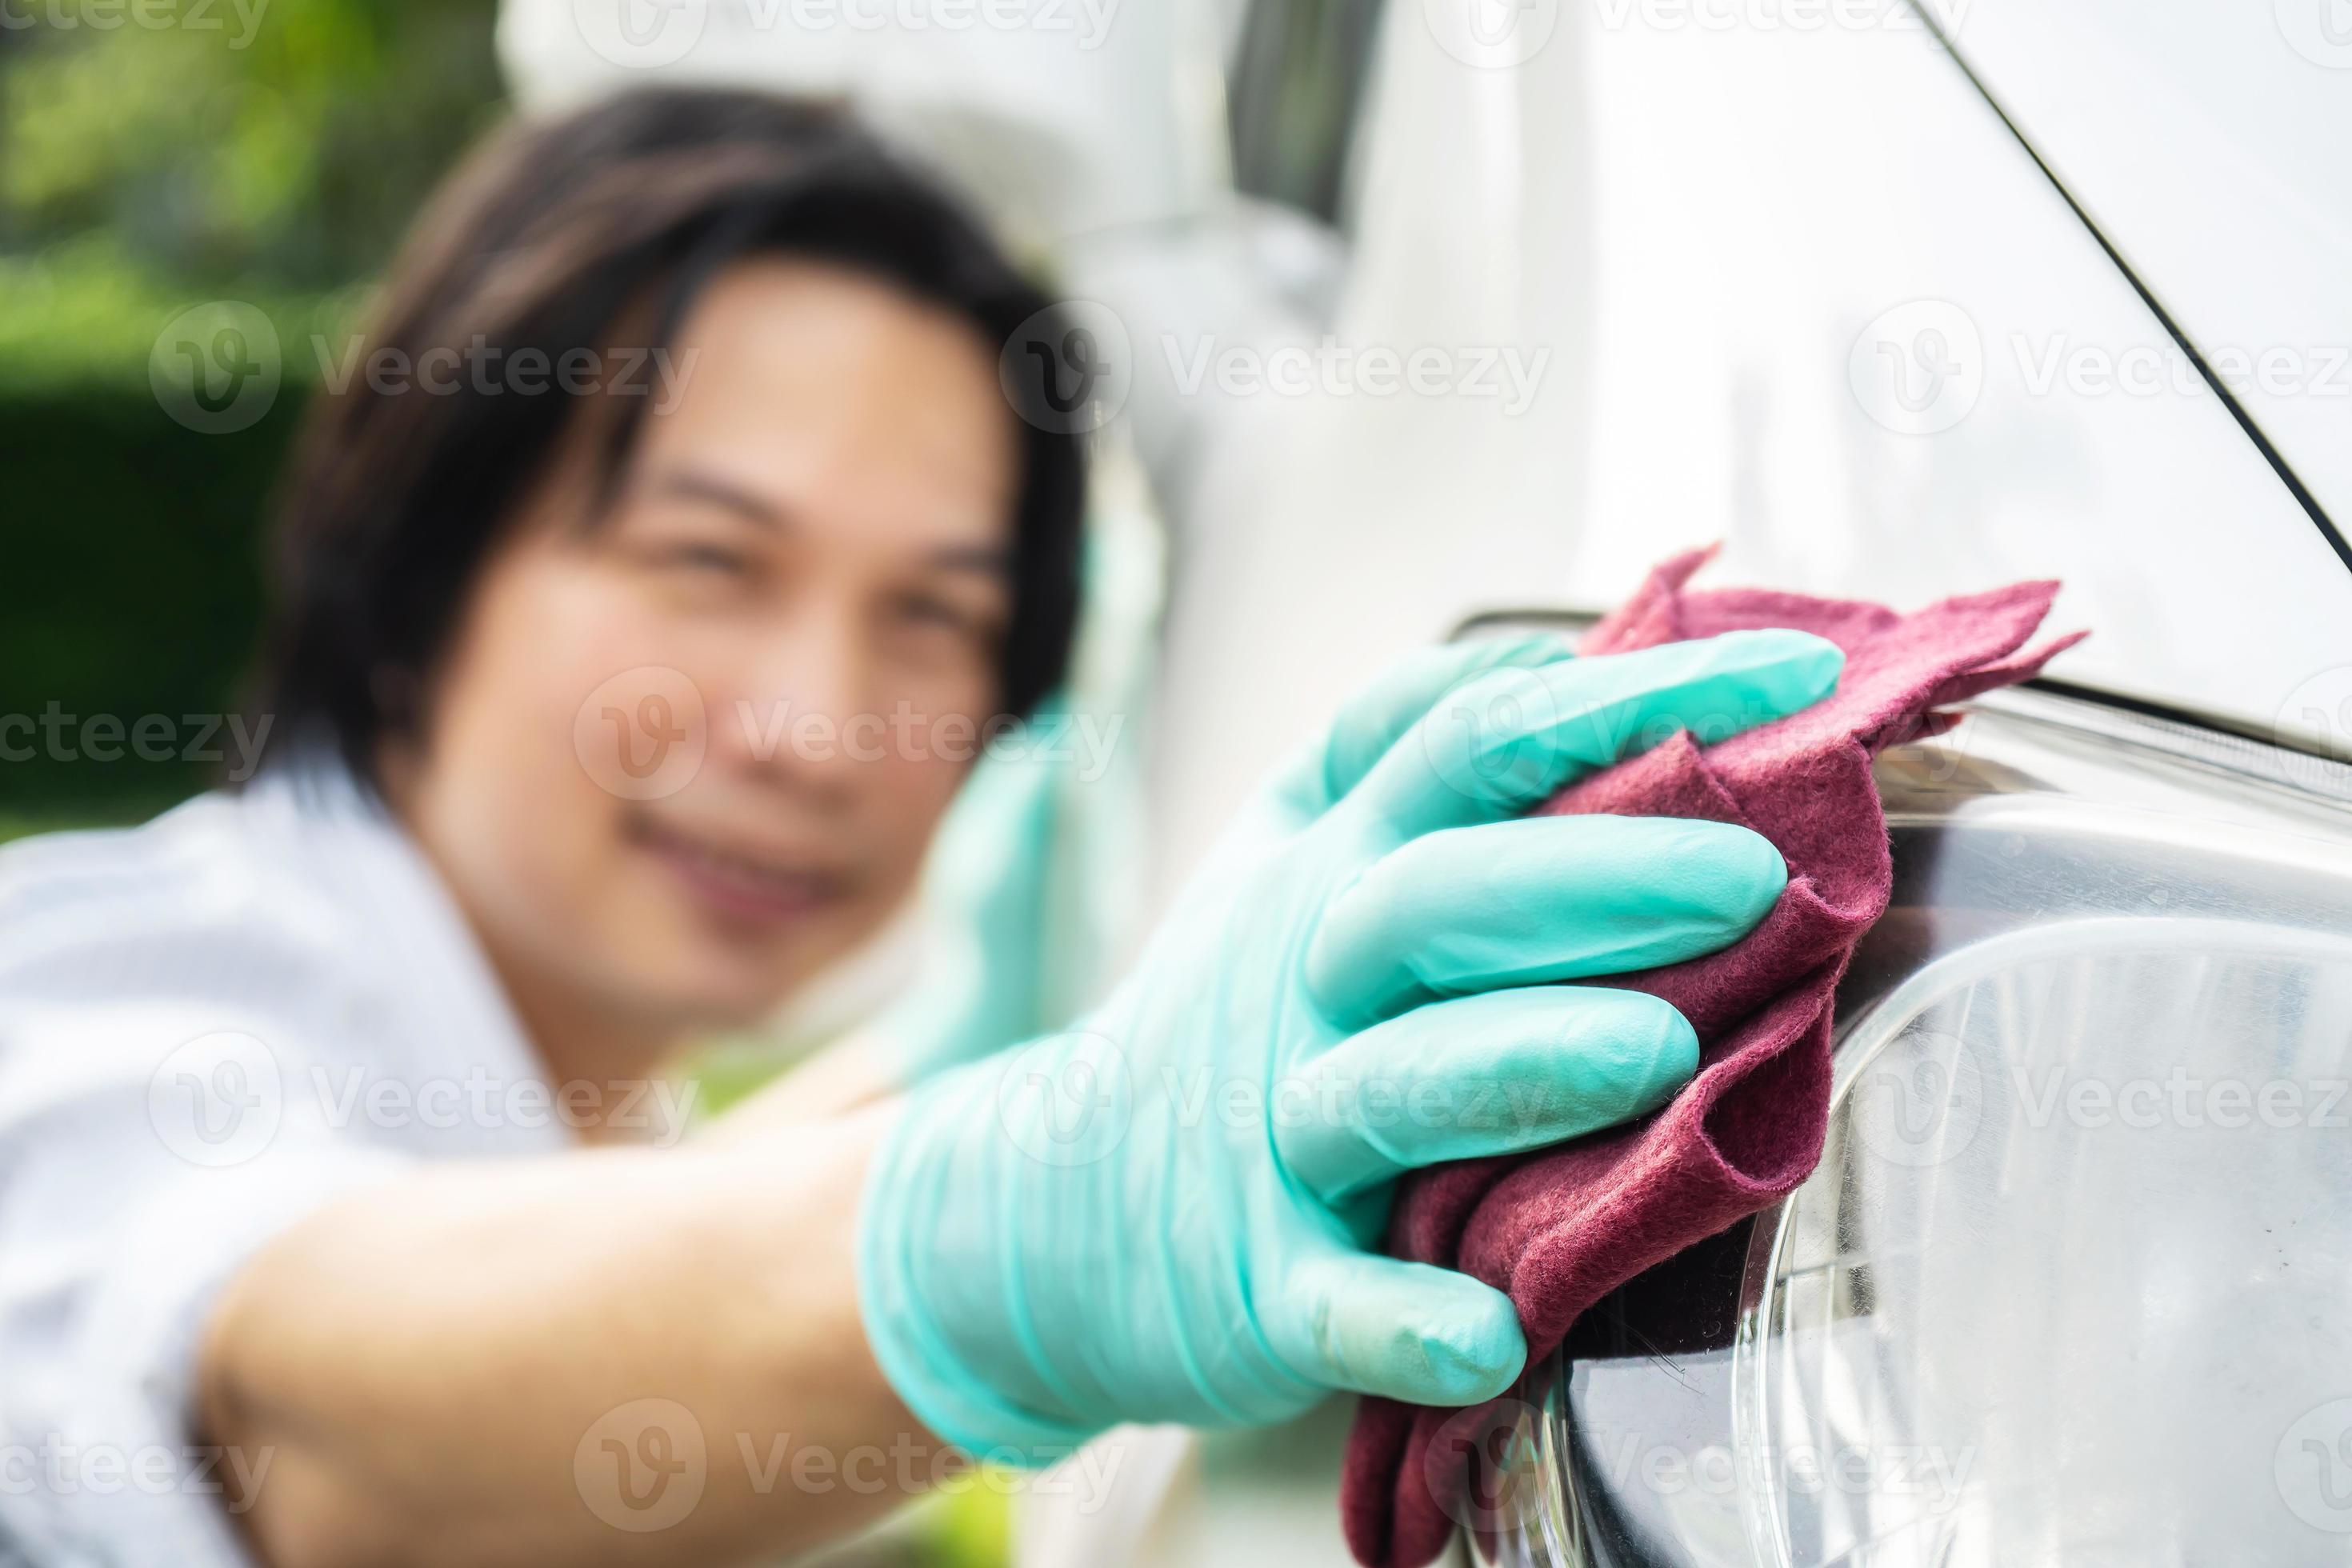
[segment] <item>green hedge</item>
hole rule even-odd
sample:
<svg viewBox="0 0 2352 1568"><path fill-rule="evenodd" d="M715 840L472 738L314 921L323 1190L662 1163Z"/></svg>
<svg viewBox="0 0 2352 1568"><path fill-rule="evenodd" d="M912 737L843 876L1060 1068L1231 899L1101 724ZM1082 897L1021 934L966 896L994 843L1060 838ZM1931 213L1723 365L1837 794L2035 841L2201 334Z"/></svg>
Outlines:
<svg viewBox="0 0 2352 1568"><path fill-rule="evenodd" d="M77 375L47 382L0 380L0 469L10 488L0 632L0 719L71 715L62 745L18 723L0 731L0 826L135 819L208 785L223 765L183 755L198 748L201 716L221 715L232 708L259 618L260 533L278 468L305 398L291 378L260 422L237 434L199 435L169 418L141 379ZM151 723L146 750L173 753L168 762L140 759L128 744L132 726L148 714L169 720L171 740ZM81 754L89 739L121 746L121 758L103 763ZM125 731L118 740L103 723L93 737L86 721L110 714Z"/></svg>

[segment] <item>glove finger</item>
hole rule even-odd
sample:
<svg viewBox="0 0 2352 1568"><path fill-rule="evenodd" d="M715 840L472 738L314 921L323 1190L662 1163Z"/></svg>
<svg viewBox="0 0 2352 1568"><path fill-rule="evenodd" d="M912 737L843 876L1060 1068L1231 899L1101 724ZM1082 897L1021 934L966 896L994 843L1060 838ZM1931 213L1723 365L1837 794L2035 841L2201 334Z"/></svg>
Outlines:
<svg viewBox="0 0 2352 1568"><path fill-rule="evenodd" d="M1407 734L1386 750L1346 802L1347 816L1369 820L1400 837L1517 816L1585 773L1645 749L1680 729L1708 743L1798 711L1832 690L1844 662L1842 651L1824 639L1792 629L1739 631L1623 654L1485 671L1446 692Z"/></svg>
<svg viewBox="0 0 2352 1568"><path fill-rule="evenodd" d="M1341 1205L1412 1169L1434 1163L1541 1148L1639 1116L1661 1106L1696 1072L1700 1049L1692 1026L1672 1005L1646 994L1600 987L1548 986L1501 992L1423 1006L1357 1035L1305 1065L1288 1082L1276 1103L1275 1142L1287 1169L1328 1205Z"/></svg>
<svg viewBox="0 0 2352 1568"><path fill-rule="evenodd" d="M1525 1365L1526 1345L1514 1306L1500 1291L1452 1270L1334 1248L1312 1253L1284 1270L1277 1286L1284 1300L1264 1320L1274 1351L1300 1373L1330 1387L1427 1405L1459 1406L1496 1397L1512 1386Z"/></svg>
<svg viewBox="0 0 2352 1568"><path fill-rule="evenodd" d="M1425 834L1393 849L1342 889L1327 907L1308 947L1304 975L1310 994L1331 1020L1351 1029L1438 999L1507 987L1630 973L1704 955L1740 939L1771 909L1786 884L1786 863L1768 839L1738 826L1692 820L1591 816L1528 818Z"/></svg>
<svg viewBox="0 0 2352 1568"><path fill-rule="evenodd" d="M1538 635L1491 638L1419 647L1345 703L1324 731L1276 775L1272 795L1292 826L1312 821L1349 793L1383 754L1449 691L1478 675L1498 668L1532 668L1572 659L1573 650L1561 636Z"/></svg>

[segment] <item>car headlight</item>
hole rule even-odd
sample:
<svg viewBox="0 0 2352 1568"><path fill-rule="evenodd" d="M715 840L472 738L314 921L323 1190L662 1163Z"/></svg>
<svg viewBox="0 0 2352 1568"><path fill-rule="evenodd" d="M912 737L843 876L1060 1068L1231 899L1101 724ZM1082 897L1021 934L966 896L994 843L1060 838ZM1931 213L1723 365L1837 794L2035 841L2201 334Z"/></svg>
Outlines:
<svg viewBox="0 0 2352 1568"><path fill-rule="evenodd" d="M1894 907L1863 948L1842 995L1834 1108L1822 1166L1785 1204L1604 1301L1531 1383L1490 1554L1507 1563L1710 1565L2308 1563L2352 1553L2352 815L2344 801L2347 769L2039 692L1993 697L1951 737L1889 754L1880 768L1898 868Z"/></svg>

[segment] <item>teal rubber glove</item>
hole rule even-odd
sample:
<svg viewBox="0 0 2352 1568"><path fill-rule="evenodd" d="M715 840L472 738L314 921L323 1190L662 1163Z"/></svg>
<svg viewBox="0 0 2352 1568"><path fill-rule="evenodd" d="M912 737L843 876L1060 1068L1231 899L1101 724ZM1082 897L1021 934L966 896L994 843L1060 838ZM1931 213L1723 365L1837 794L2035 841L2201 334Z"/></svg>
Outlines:
<svg viewBox="0 0 2352 1568"><path fill-rule="evenodd" d="M870 1344L893 1388L943 1438L997 1458L1049 1461L1108 1426L1131 1419L1217 1426L1286 1420L1341 1389L1439 1405L1475 1404L1510 1386L1526 1352L1508 1299L1466 1276L1375 1253L1394 1178L1424 1164L1547 1145L1654 1110L1696 1070L1696 1036L1670 1005L1637 992L1563 984L1695 957L1737 941L1771 907L1786 880L1780 856L1759 836L1723 824L1602 816L1520 817L1571 779L1685 728L1705 742L1790 713L1830 691L1843 664L1833 645L1799 632L1757 631L1582 660L1551 639L1431 649L1361 698L1261 796L1106 1005L1075 1028L943 1074L917 1090L887 1137L866 1185L858 1234L861 1304Z"/></svg>

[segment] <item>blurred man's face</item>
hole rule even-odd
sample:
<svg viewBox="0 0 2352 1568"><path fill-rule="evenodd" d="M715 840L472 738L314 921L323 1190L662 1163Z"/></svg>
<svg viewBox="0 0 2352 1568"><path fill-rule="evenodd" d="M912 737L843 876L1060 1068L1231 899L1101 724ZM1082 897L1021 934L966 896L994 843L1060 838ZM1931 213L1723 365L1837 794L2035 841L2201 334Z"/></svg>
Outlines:
<svg viewBox="0 0 2352 1568"><path fill-rule="evenodd" d="M998 388L993 347L964 321L848 271L782 259L742 262L706 289L671 348L667 382L646 372L647 416L612 513L591 526L593 443L567 442L509 542L484 570L430 699L423 746L386 766L395 803L457 896L543 1045L576 1016L654 1035L751 1022L878 927L911 889L929 838L964 774L997 695L996 653L1012 609L1010 554L1019 458L1013 416Z"/></svg>

